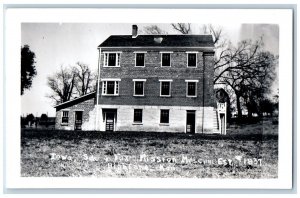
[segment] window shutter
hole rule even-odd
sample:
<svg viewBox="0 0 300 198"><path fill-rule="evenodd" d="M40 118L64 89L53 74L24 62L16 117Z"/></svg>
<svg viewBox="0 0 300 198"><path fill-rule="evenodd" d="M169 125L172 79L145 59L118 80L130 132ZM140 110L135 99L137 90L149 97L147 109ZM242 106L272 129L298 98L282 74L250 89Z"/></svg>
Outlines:
<svg viewBox="0 0 300 198"><path fill-rule="evenodd" d="M103 81L103 94L106 94L106 87L107 89L106 81Z"/></svg>
<svg viewBox="0 0 300 198"><path fill-rule="evenodd" d="M116 83L115 90L115 94L118 95L119 93L119 82L117 81L114 82Z"/></svg>
<svg viewBox="0 0 300 198"><path fill-rule="evenodd" d="M117 53L117 66L120 66L120 53Z"/></svg>

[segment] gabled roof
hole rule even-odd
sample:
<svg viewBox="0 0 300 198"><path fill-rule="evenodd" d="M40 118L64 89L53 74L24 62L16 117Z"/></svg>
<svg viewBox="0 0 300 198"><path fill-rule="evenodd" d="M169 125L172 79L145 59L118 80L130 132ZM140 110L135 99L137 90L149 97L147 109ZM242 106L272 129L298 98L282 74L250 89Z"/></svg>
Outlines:
<svg viewBox="0 0 300 198"><path fill-rule="evenodd" d="M109 37L97 47L214 47L213 39L211 35L138 35L137 37L133 38L132 39L132 35L113 35ZM161 42L155 42L155 38L159 37L163 38Z"/></svg>
<svg viewBox="0 0 300 198"><path fill-rule="evenodd" d="M88 99L96 97L95 96L95 92L96 94L95 90L94 92L89 93L80 97L67 101L54 106L54 108L58 108L62 106L69 105L67 104L73 105L73 103L78 103Z"/></svg>

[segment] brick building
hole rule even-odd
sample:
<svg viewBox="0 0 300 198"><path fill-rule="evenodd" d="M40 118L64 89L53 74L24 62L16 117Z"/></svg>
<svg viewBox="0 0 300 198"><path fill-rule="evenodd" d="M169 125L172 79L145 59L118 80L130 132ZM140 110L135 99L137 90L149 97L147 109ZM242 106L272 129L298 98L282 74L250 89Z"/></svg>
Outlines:
<svg viewBox="0 0 300 198"><path fill-rule="evenodd" d="M98 46L99 56L97 91L76 99L60 104L56 106L56 129L73 129L110 131L145 131L168 132L209 133L218 132L216 106L213 84L214 43L211 35L138 35L137 25L133 25L132 35L112 35Z"/></svg>

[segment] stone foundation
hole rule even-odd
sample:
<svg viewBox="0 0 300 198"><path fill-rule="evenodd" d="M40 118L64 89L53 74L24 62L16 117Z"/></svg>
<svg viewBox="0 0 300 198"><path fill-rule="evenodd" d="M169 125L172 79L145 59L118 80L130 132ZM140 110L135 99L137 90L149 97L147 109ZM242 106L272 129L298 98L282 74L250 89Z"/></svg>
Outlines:
<svg viewBox="0 0 300 198"><path fill-rule="evenodd" d="M131 131L166 132L186 132L186 119L187 110L194 110L196 115L195 133L215 133L216 131L213 127L213 119L217 119L213 116L216 116L215 112L213 107L192 107L170 106L141 106L113 105L98 105L99 117L99 121L98 130L105 131L105 119L103 109L114 109L117 111L115 119L115 131ZM169 124L160 124L160 109L169 109ZM142 123L133 123L134 109L143 109L143 119ZM204 120L202 119L204 114Z"/></svg>

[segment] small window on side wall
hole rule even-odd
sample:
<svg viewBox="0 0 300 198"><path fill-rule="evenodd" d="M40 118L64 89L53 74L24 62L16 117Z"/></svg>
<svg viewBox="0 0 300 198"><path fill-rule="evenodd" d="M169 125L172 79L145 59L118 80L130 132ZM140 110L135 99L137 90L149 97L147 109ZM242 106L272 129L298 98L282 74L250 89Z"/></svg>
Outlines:
<svg viewBox="0 0 300 198"><path fill-rule="evenodd" d="M189 53L187 54L188 58L187 56L187 61L188 65L186 66L191 67L197 67L197 53Z"/></svg>
<svg viewBox="0 0 300 198"><path fill-rule="evenodd" d="M61 123L64 124L68 124L69 118L69 111L62 111L62 118Z"/></svg>
<svg viewBox="0 0 300 198"><path fill-rule="evenodd" d="M169 53L162 53L161 58L162 60L161 61L162 65L160 66L165 67L170 67L171 65L171 54Z"/></svg>
<svg viewBox="0 0 300 198"><path fill-rule="evenodd" d="M136 53L136 65L134 66L139 67L144 67L145 65L145 53Z"/></svg>

